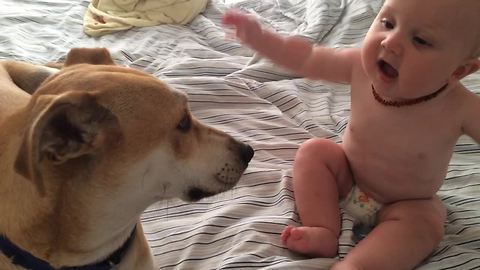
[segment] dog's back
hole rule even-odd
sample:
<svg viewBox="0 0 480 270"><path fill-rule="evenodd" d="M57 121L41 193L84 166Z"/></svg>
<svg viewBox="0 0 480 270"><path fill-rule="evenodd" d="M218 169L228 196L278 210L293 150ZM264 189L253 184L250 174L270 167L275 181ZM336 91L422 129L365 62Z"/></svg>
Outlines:
<svg viewBox="0 0 480 270"><path fill-rule="evenodd" d="M28 103L31 94L40 86L42 82L56 71L56 69L13 61L0 61L0 126L6 116L10 114L17 109L24 106Z"/></svg>

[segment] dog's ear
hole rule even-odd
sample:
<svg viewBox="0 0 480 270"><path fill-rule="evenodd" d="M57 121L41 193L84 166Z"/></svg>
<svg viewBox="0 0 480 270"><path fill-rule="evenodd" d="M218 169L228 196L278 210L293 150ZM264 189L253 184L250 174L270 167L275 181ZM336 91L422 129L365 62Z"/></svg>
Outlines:
<svg viewBox="0 0 480 270"><path fill-rule="evenodd" d="M108 50L104 48L72 48L67 55L66 60L64 65L67 66L84 63L95 65L115 65L115 64Z"/></svg>
<svg viewBox="0 0 480 270"><path fill-rule="evenodd" d="M26 130L21 147L15 162L15 168L16 172L29 179L35 184L42 197L45 192L41 169L42 163L47 162L54 166L60 165L74 159L91 154L98 150L101 146L105 136L102 132L102 126L108 121L113 121L116 119L109 110L99 104L93 94L82 92L68 92L54 98L39 114L33 121L31 127Z"/></svg>

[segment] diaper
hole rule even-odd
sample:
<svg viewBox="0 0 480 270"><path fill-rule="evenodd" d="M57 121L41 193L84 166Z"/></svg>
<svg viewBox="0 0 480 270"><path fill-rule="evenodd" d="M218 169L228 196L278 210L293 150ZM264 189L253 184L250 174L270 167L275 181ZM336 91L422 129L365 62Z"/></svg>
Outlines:
<svg viewBox="0 0 480 270"><path fill-rule="evenodd" d="M358 188L358 186L354 185L351 191L341 203L340 206L350 215L355 219L355 223L361 223L368 226L375 226L377 213L383 205L368 196Z"/></svg>

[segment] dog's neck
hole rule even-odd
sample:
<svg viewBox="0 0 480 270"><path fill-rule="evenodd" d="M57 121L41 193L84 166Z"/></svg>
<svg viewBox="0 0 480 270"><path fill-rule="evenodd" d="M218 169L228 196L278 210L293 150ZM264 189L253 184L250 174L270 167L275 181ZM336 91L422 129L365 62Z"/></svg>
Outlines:
<svg viewBox="0 0 480 270"><path fill-rule="evenodd" d="M3 199L0 209L2 216L0 220L0 233L4 234L16 245L29 252L36 257L49 262L53 265L83 265L91 263L92 258L103 258L108 256L122 245L128 237L138 221L141 211L118 206L107 194L97 190L89 190L88 186L84 186L84 190L69 191L75 187L67 185L60 186L56 188L48 188L49 192L42 198L31 182L17 174L12 173L12 177L4 178L0 182L0 193ZM111 216L111 213L120 209L123 214ZM3 181L16 182L4 185ZM92 205L96 206L93 212Z"/></svg>
<svg viewBox="0 0 480 270"><path fill-rule="evenodd" d="M10 258L12 264L16 266L34 270L53 270L58 268L54 268L50 263L34 256L27 251L20 248L9 240L6 236L0 235L0 252L4 255ZM101 261L96 260L92 263L87 265L73 266L67 266L60 268L66 270L89 270L93 269L104 270L110 270L115 266L120 264L132 246L136 236L136 229L134 228L126 241L118 249L105 259ZM2 262L0 258L0 266L3 269L11 267L2 265Z"/></svg>

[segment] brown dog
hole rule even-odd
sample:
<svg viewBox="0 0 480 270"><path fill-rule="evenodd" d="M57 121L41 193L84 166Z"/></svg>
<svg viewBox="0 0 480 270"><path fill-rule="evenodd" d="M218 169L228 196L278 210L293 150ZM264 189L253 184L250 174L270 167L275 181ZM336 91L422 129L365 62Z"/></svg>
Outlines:
<svg viewBox="0 0 480 270"><path fill-rule="evenodd" d="M115 265L115 269L153 269L153 260L139 221L142 211L151 204L160 200L175 197L188 201L194 201L232 188L238 181L253 155L252 148L219 131L198 122L189 111L186 96L150 75L128 68L113 65L108 51L101 49L74 49L68 55L64 67L57 69L17 62L0 62L0 269L83 269L109 269L109 265Z"/></svg>

